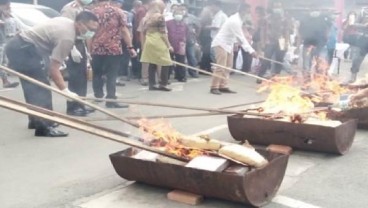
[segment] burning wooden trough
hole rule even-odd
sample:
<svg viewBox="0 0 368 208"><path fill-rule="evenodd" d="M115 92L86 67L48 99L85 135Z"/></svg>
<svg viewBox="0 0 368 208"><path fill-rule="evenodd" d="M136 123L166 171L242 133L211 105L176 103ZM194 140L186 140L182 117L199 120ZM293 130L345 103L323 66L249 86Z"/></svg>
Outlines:
<svg viewBox="0 0 368 208"><path fill-rule="evenodd" d="M284 155L263 150L257 150L269 161L267 165L259 169L239 166L234 163L230 163L228 167L222 172L217 172L192 168L181 165L143 160L134 158L135 151L131 148L111 155L110 156L111 161L118 175L127 180L140 182L161 187L177 189L209 197L217 198L247 204L254 206L262 206L270 202L277 192L283 179L288 161L288 155ZM231 171L231 169L238 169L238 171Z"/></svg>
<svg viewBox="0 0 368 208"><path fill-rule="evenodd" d="M243 141L247 140L252 143L262 145L277 144L290 146L296 149L311 151L323 152L337 154L345 154L350 148L353 142L355 136L357 124L357 120L349 120L335 127L310 124L304 124L256 118L249 117L245 117L238 115L228 116L228 124L231 135L238 141Z"/></svg>

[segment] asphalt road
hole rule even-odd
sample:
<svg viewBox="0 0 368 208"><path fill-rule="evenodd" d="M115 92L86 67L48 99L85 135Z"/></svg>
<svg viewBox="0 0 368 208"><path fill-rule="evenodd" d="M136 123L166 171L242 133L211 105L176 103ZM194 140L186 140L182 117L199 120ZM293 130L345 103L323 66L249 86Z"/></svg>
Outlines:
<svg viewBox="0 0 368 208"><path fill-rule="evenodd" d="M62 129L69 132L70 136L66 138L37 138L33 136L33 131L26 129L27 120L26 116L4 109L0 109L0 127L1 131L0 142L0 208L57 208L62 207L83 208L148 207L152 208L179 207L191 207L166 200L166 194L169 190L161 189L141 184L134 184L119 177L115 172L107 155L127 148L126 146L106 140L64 127ZM290 158L286 175L277 197L266 208L297 207L304 207L359 208L368 206L368 182L367 175L368 147L367 132L358 130L355 141L349 153L342 156L296 151ZM216 108L223 107L265 99L263 95L257 94L255 80L240 76L233 76L232 88L236 90L239 94L217 96L209 94L209 77L203 76L185 84L173 82L171 86L174 92L149 92L135 81L127 82L127 86L118 88L119 97L134 100ZM213 116L209 117L170 119L174 127L186 134L193 134L207 130L213 138L233 142L226 126L226 116ZM122 116L145 116L190 113L196 113L193 111L132 105L129 109L116 110L112 112ZM139 131L121 122L115 121L100 121L95 123L115 129L127 131L140 136ZM245 207L242 205L219 200L207 199L199 207ZM9 91L0 89L0 95L19 100L23 100L21 88ZM65 113L65 101L61 96L55 95L53 104L56 111ZM91 118L107 118L99 113L94 113ZM343 76L347 72L348 64L343 63Z"/></svg>

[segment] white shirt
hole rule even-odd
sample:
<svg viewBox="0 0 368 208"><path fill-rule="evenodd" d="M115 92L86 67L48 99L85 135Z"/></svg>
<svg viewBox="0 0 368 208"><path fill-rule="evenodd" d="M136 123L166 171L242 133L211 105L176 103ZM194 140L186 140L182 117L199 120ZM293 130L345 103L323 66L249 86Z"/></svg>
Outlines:
<svg viewBox="0 0 368 208"><path fill-rule="evenodd" d="M211 26L212 27L220 29L225 22L228 18L226 14L222 11L221 10L217 12L213 18ZM211 33L211 37L213 38L217 35L218 31L219 30L212 30Z"/></svg>
<svg viewBox="0 0 368 208"><path fill-rule="evenodd" d="M250 44L246 39L244 34L242 28L243 23L238 12L227 19L225 23L223 25L214 39L211 46L214 47L219 46L229 53L233 53L234 44L236 43L240 43L242 47L246 52L253 53L255 51Z"/></svg>

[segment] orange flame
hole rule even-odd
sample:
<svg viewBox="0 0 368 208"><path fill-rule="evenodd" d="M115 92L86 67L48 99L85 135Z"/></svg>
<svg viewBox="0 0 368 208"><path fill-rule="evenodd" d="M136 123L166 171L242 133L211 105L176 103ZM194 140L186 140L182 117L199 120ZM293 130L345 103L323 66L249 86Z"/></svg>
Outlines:
<svg viewBox="0 0 368 208"><path fill-rule="evenodd" d="M167 120L162 119L152 120L142 119L138 121L138 122L143 132L143 139L150 144L150 146L161 148L168 153L176 155L182 158L192 159L198 156L206 154L204 150L191 149L186 147L180 143L180 139L185 137L175 129L172 126Z"/></svg>

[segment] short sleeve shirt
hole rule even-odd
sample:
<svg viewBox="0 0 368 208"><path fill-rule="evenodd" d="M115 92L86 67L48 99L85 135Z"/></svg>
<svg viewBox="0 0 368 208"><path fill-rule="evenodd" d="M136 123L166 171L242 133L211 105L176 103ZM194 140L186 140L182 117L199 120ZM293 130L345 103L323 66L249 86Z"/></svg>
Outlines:
<svg viewBox="0 0 368 208"><path fill-rule="evenodd" d="M74 25L74 21L64 17L56 17L34 27L29 30L23 31L19 35L27 42L33 43L42 56L46 58L49 58L58 62L61 63L65 60L68 55L73 47L76 37L76 30Z"/></svg>
<svg viewBox="0 0 368 208"><path fill-rule="evenodd" d="M99 2L96 6L92 8L92 12L98 17L99 21L99 28L94 37L92 41L92 55L120 55L123 53L122 46L122 29L127 26L127 19L122 10L119 8L110 4L109 2Z"/></svg>

